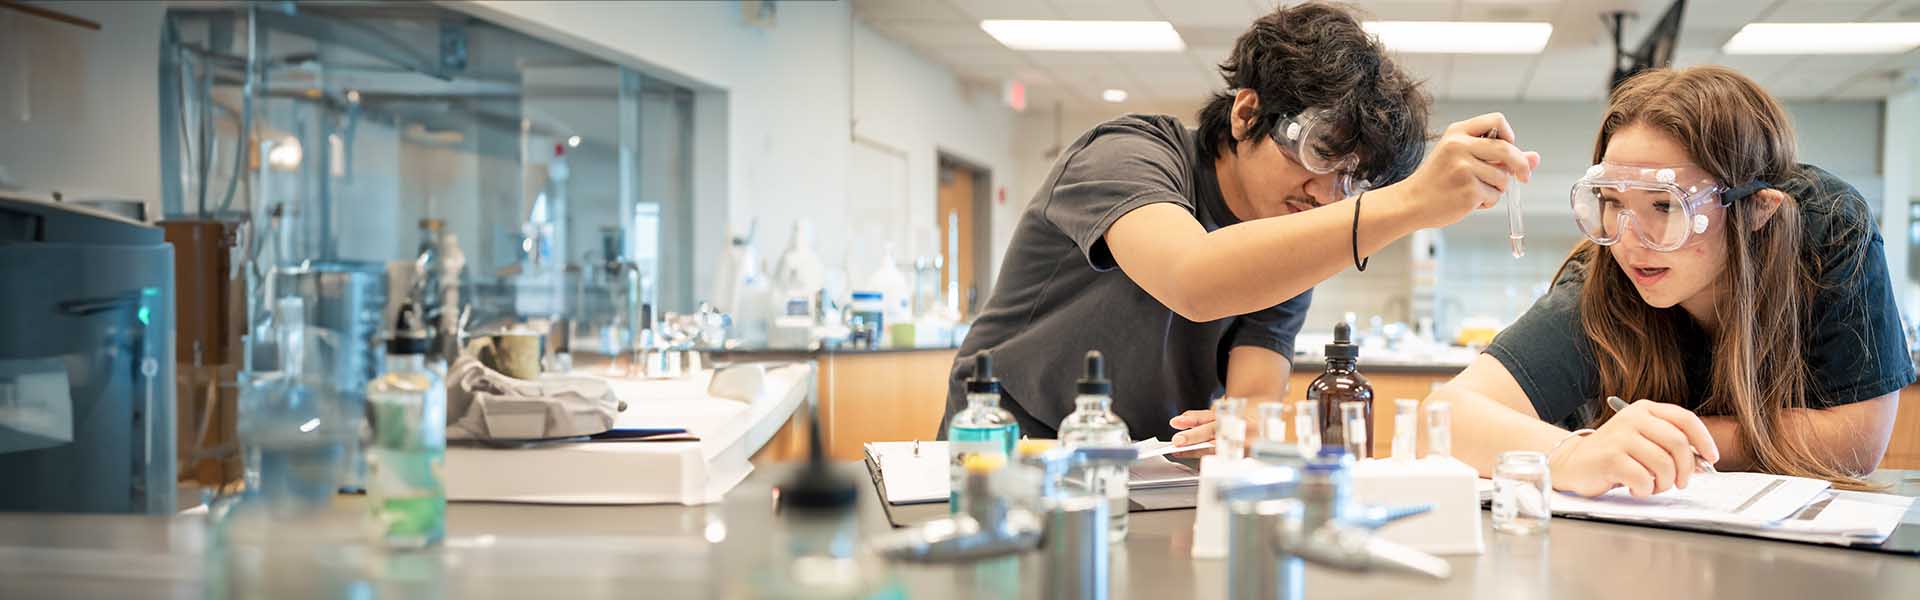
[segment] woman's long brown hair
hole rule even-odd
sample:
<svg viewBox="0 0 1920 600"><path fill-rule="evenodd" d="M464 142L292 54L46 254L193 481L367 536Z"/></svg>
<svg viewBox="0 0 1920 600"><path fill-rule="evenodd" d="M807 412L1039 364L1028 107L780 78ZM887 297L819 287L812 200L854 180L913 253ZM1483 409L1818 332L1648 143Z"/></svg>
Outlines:
<svg viewBox="0 0 1920 600"><path fill-rule="evenodd" d="M1862 488L1866 482L1810 447L1803 424L1785 422L1808 405L1810 370L1803 353L1812 302L1819 287L1810 258L1803 260L1800 200L1788 197L1764 224L1755 229L1754 196L1729 206L1723 227L1728 237L1726 267L1713 289L1717 293L1708 396L1695 412L1733 417L1742 441L1756 459L1756 471L1827 479L1842 487ZM1679 142L1697 166L1728 187L1760 179L1776 186L1804 175L1797 165L1794 131L1782 106L1750 79L1725 67L1703 66L1679 70L1653 70L1632 78L1614 93L1595 145L1594 162L1601 162L1613 133L1632 125L1651 127ZM1610 253L1584 241L1567 260L1586 262L1587 280L1580 298L1583 330L1596 352L1599 381L1606 394L1681 404L1689 394L1679 341L1690 317L1679 307L1659 309L1646 305ZM1598 422L1613 415L1605 403L1593 398Z"/></svg>

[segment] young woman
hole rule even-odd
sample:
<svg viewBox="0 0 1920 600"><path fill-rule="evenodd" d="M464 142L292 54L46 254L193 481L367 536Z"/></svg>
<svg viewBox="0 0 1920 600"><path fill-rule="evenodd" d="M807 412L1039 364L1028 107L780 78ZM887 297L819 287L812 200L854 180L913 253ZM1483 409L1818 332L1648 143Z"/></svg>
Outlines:
<svg viewBox="0 0 1920 600"><path fill-rule="evenodd" d="M1600 130L1591 167L1570 193L1576 223L1587 236L1564 263L1550 291L1435 397L1453 405L1455 454L1488 474L1502 451L1535 450L1548 453L1555 488L1591 496L1621 486L1640 496L1687 485L1698 455L1722 470L1749 470L1826 479L1854 489L1881 459L1890 436L1900 389L1915 380L1883 256L1883 243L1859 192L1821 169L1796 163L1793 131L1784 108L1753 81L1729 68L1706 66L1641 74L1616 91ZM1606 399L1616 395L1632 403L1616 413Z"/></svg>

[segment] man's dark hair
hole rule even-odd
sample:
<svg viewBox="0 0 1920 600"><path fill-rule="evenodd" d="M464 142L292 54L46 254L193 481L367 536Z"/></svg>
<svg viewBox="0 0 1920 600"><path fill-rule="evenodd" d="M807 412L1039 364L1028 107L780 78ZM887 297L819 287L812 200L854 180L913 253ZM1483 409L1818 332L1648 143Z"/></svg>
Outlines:
<svg viewBox="0 0 1920 600"><path fill-rule="evenodd" d="M1278 9L1260 18L1238 38L1230 56L1218 66L1230 90L1214 94L1199 114L1200 158L1210 163L1224 152L1235 153L1237 140L1232 137L1231 114L1235 89L1252 89L1259 98L1259 112L1243 140L1256 140L1271 133L1281 119L1315 107L1333 111L1331 146L1321 149L1337 156L1357 152L1360 174L1378 187L1404 179L1416 169L1424 154L1429 97L1389 59L1384 48L1367 34L1349 11L1337 5L1315 2Z"/></svg>

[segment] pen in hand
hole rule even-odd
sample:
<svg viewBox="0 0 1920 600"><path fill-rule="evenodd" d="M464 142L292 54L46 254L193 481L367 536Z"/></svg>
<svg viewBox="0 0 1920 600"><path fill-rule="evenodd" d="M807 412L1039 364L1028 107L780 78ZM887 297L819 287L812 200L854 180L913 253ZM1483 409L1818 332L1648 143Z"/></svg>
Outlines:
<svg viewBox="0 0 1920 600"><path fill-rule="evenodd" d="M1717 471L1710 462L1700 455L1697 449L1693 451L1696 462L1696 472L1713 473L1717 473ZM1628 402L1617 396L1609 396L1607 399L1608 404L1615 413L1625 410L1628 406Z"/></svg>

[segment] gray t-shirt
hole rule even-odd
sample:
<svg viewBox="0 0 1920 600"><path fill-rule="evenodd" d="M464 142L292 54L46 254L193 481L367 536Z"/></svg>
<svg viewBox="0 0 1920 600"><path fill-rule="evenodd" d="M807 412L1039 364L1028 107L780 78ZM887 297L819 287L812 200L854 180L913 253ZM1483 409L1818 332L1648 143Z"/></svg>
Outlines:
<svg viewBox="0 0 1920 600"><path fill-rule="evenodd" d="M1127 212L1152 203L1171 203L1190 211L1209 232L1239 222L1224 204L1211 166L1196 159L1197 134L1170 116L1130 115L1099 124L1066 148L1017 224L991 297L961 346L949 383L949 395L939 434L944 440L947 420L965 407L963 382L971 375L974 354L990 349L1005 395L1001 404L1018 418L1023 434L1038 438L1054 438L1057 425L1074 409L1075 383L1082 373L1085 352L1099 349L1105 356L1113 385L1114 411L1124 419L1134 439L1169 438L1175 431L1167 421L1185 410L1205 408L1224 386L1227 354L1233 346L1257 346L1289 358L1311 298L1311 290L1280 305L1251 314L1202 323L1190 322L1156 300L1118 269L1103 239L1109 227ZM1287 257L1249 257L1245 260L1283 260Z"/></svg>

